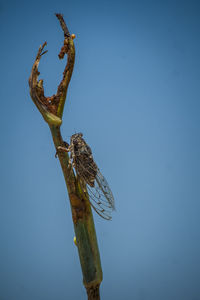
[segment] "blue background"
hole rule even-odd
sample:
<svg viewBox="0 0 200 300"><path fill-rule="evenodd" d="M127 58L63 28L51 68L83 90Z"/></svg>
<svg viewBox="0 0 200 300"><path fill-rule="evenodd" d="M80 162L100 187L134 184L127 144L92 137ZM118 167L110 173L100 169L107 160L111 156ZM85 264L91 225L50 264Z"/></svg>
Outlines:
<svg viewBox="0 0 200 300"><path fill-rule="evenodd" d="M42 58L39 69L44 80L46 96L55 93L63 71L65 62L59 61L57 55L63 42L63 34L54 13L63 13L71 33L75 33L76 62L64 112L62 130L63 138L68 141L71 134L81 131L92 150L97 163L112 188L116 202L116 210L110 223L94 214L104 276L101 288L102 299L171 300L200 300L200 157L200 38L200 1L194 1L45 1L5 1L0 2L1 66L1 87L0 91L1 107L1 137L0 256L0 300L43 300L86 299L77 250L73 242L74 232L67 192L59 163L54 157L55 152L49 129L34 105L29 95L28 79L39 45L46 41L49 52Z"/></svg>

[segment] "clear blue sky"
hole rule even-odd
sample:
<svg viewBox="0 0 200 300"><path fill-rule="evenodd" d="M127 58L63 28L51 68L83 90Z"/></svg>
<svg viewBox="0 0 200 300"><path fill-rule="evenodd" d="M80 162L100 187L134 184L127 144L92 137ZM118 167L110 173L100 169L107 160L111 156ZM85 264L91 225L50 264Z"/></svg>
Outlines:
<svg viewBox="0 0 200 300"><path fill-rule="evenodd" d="M47 300L86 299L77 250L73 243L74 232L67 192L59 163L54 156L55 152L48 127L35 107L29 95L28 79L39 45L46 41L49 52L43 57L40 66L41 76L44 80L46 96L55 93L65 64L57 58L63 39L63 34L54 13L63 13L71 33L75 33L76 61L63 118L62 134L67 141L73 133L81 131L92 150L97 163L112 188L117 208L112 221L108 223L95 214L95 221L104 276L101 288L102 299L107 300L133 299L138 300L200 300L200 294L200 95L200 1L59 1L11 1L5 0L0 2L1 64L1 86L0 90L1 108L1 127L0 266L0 300Z"/></svg>

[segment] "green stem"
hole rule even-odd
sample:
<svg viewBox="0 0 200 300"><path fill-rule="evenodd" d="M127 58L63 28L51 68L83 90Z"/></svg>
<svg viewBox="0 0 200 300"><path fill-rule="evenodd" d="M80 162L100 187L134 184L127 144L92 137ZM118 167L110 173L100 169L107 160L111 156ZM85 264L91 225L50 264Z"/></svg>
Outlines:
<svg viewBox="0 0 200 300"><path fill-rule="evenodd" d="M99 299L99 287L102 280L102 272L100 258L97 241L94 223L91 208L88 197L81 189L72 167L69 163L69 158L68 153L59 150L58 155L67 187L70 201L75 232L80 260L83 276L83 282L87 290L88 295L88 299ZM63 140L60 131L60 127L51 125L50 128L56 150L58 146L63 146Z"/></svg>

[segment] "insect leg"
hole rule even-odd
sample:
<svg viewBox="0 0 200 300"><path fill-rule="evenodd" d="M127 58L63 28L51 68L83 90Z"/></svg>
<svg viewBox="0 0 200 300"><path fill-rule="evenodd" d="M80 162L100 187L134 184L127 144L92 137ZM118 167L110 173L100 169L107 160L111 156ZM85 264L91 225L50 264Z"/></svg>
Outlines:
<svg viewBox="0 0 200 300"><path fill-rule="evenodd" d="M62 143L65 145L63 146L59 146L58 145L57 150L55 155L56 159L59 151L70 152L71 151L70 146L67 142Z"/></svg>
<svg viewBox="0 0 200 300"><path fill-rule="evenodd" d="M73 154L70 154L69 161L69 167L73 166L72 155Z"/></svg>

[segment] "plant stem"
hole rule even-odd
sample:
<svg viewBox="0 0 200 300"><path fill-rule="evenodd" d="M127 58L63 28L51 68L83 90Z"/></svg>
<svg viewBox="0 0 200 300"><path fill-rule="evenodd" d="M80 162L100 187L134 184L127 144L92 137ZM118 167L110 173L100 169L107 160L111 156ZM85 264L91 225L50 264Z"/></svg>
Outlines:
<svg viewBox="0 0 200 300"><path fill-rule="evenodd" d="M63 151L58 151L58 155L68 191L72 214L78 250L83 276L83 282L87 291L88 297L89 300L100 300L99 287L102 280L102 272L100 258L97 241L93 217L89 200L87 193L80 186L79 180L75 175L67 153ZM62 118L69 82L70 82L73 70L75 58L75 49L73 40L76 36L74 34L70 35L69 31L61 14L56 14L64 33L64 43L58 56L61 60L67 54L67 63L63 73L63 78L58 87L56 95L49 97L45 97L44 93L43 80L38 78L39 74L38 68L41 57L48 51L43 51L47 43L46 42L39 48L31 73L29 80L30 92L31 97L34 103L49 126L51 131L53 140L56 150L60 146L65 146L61 135L60 128L62 122Z"/></svg>
<svg viewBox="0 0 200 300"><path fill-rule="evenodd" d="M71 166L69 163L69 158L68 153L59 151L58 154L63 173L68 191L72 214L73 221L80 261L82 269L83 277L83 282L86 288L88 296L88 299L100 299L99 292L99 287L102 280L102 272L100 258L97 241L93 217L88 197L80 188L80 186ZM50 128L55 147L56 148L63 145L63 139L62 139L59 126L50 126Z"/></svg>

